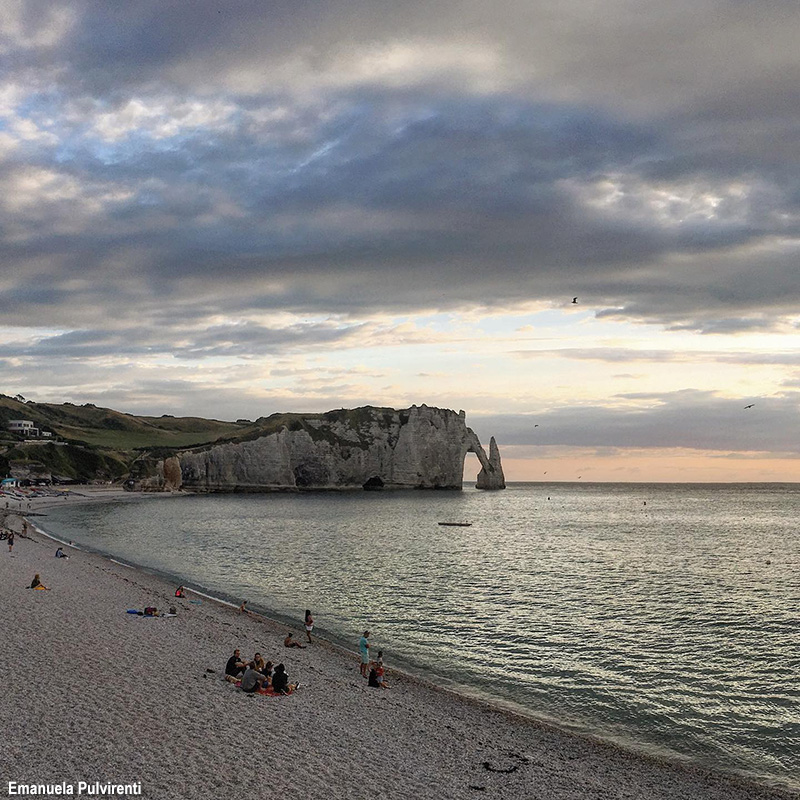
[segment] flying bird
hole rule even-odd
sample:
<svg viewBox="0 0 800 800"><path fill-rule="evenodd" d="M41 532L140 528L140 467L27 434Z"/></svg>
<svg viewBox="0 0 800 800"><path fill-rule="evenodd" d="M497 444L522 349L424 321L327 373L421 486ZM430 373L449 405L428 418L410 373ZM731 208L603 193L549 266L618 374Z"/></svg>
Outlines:
<svg viewBox="0 0 800 800"><path fill-rule="evenodd" d="M578 297L576 296L575 298L574 296L571 302L573 303L571 304L577 304Z"/></svg>
<svg viewBox="0 0 800 800"><path fill-rule="evenodd" d="M747 405L743 408L745 409L749 409L753 407L754 407L754 403Z"/></svg>

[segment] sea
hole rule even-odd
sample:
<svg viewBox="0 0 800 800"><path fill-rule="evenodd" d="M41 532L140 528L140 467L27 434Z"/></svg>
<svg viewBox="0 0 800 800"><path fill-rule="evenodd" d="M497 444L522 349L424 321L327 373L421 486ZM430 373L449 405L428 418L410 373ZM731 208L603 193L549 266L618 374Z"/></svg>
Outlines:
<svg viewBox="0 0 800 800"><path fill-rule="evenodd" d="M54 507L36 522L48 533L236 604L246 598L249 607L300 628L305 608L313 612L316 634L354 650L363 630L370 629L373 649L382 649L387 665L555 725L663 759L691 763L800 791L800 484L657 484L511 483L505 491L483 492L466 483L463 491L198 495ZM471 523L444 527L440 522Z"/></svg>

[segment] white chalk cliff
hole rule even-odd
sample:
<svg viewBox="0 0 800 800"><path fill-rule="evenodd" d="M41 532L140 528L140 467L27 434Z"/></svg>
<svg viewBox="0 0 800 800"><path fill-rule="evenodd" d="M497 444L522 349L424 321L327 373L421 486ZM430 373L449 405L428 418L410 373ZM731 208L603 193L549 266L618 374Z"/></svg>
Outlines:
<svg viewBox="0 0 800 800"><path fill-rule="evenodd" d="M228 441L182 451L163 459L144 459L128 483L129 488L157 491L180 489L199 492L236 492L369 489L461 489L465 454L475 452L482 466L476 485L482 489L505 489L499 451L493 438L488 458L475 433L466 426L464 413L421 405L402 410L368 407L309 415L276 415L262 420L264 433L242 441Z"/></svg>

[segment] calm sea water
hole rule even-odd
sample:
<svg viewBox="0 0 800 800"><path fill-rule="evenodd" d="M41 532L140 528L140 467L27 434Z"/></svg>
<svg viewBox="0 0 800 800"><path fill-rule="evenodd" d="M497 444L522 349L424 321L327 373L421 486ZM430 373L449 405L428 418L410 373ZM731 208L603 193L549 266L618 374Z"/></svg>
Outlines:
<svg viewBox="0 0 800 800"><path fill-rule="evenodd" d="M320 634L354 648L362 629L371 629L373 646L384 649L388 663L547 719L661 756L684 759L800 790L800 536L800 485L716 485L512 484L505 492L389 493L218 495L77 506L49 510L45 530L229 598L299 623L305 608L312 608ZM471 521L472 527L442 527L438 521Z"/></svg>

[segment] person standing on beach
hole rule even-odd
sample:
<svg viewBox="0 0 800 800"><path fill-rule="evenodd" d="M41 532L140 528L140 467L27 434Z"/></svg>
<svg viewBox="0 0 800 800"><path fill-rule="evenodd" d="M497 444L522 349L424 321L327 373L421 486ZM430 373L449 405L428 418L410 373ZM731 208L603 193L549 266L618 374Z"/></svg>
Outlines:
<svg viewBox="0 0 800 800"><path fill-rule="evenodd" d="M367 670L369 663L369 651L370 645L368 639L370 632L369 630L365 630L359 642L359 649L361 657L361 661L360 670L362 677L368 678Z"/></svg>
<svg viewBox="0 0 800 800"><path fill-rule="evenodd" d="M314 621L310 610L306 610L305 615L305 621L304 623L308 642L311 643L312 642L311 635L313 628Z"/></svg>
<svg viewBox="0 0 800 800"><path fill-rule="evenodd" d="M14 534L13 530L10 530L8 536L8 550L9 554L12 554L12 550L14 543Z"/></svg>

